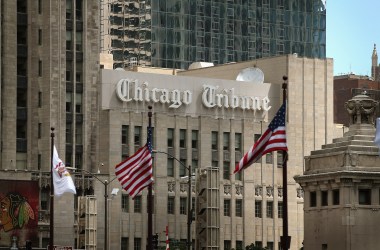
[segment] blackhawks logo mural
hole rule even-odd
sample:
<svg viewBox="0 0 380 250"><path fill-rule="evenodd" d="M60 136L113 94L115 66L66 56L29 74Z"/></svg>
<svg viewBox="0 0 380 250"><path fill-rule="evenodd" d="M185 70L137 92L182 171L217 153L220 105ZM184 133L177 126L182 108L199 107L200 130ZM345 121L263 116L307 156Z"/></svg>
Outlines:
<svg viewBox="0 0 380 250"><path fill-rule="evenodd" d="M16 236L20 244L24 245L26 240L29 240L33 242L37 242L38 208L39 192L38 183L34 181L18 181L0 180L0 246L10 246L12 237Z"/></svg>

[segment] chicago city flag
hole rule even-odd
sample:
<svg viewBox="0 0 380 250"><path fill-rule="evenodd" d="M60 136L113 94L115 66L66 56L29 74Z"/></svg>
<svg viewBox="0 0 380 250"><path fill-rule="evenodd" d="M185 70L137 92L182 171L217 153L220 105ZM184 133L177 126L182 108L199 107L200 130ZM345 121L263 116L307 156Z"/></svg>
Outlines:
<svg viewBox="0 0 380 250"><path fill-rule="evenodd" d="M67 170L64 164L60 158L59 158L56 147L54 146L53 152L52 167L53 181L54 189L54 193L56 196L60 196L64 193L71 193L76 194L76 189L70 174Z"/></svg>
<svg viewBox="0 0 380 250"><path fill-rule="evenodd" d="M247 167L261 158L265 154L269 153L273 151L287 151L286 134L285 120L286 108L286 103L284 103L279 110L269 125L267 130L261 136L258 140L250 149L244 156L236 166L234 172L235 173L239 172L243 169Z"/></svg>

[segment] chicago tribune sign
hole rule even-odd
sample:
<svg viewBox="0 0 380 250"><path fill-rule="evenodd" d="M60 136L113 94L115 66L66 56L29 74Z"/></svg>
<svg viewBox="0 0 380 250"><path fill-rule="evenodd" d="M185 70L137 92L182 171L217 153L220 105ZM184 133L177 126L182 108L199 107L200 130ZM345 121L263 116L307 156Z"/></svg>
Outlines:
<svg viewBox="0 0 380 250"><path fill-rule="evenodd" d="M129 102L133 101L138 102L149 102L167 104L169 108L177 109L183 105L190 105L193 100L193 93L189 90L185 90L183 91L176 89L171 90L163 88L149 88L149 83L145 80L142 84L136 79L121 79L117 84L116 89L116 93L119 99L123 102ZM268 105L270 101L268 97L236 96L234 88L228 89L221 89L217 86L209 85L203 85L202 100L203 105L208 108L229 108L234 109L239 108L243 110L254 110L252 111L260 110L267 111L272 107Z"/></svg>

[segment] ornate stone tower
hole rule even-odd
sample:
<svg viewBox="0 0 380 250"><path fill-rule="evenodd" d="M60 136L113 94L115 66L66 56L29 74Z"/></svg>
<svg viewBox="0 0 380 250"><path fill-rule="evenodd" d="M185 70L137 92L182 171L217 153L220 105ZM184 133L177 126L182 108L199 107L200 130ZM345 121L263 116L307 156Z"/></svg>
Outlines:
<svg viewBox="0 0 380 250"><path fill-rule="evenodd" d="M345 104L347 110L349 114L351 123L349 129L342 138L334 139L332 144L323 145L321 150L312 151L310 156L305 157L305 168L304 175L295 177L296 182L300 184L304 191L304 243L305 249L332 249L337 250L378 249L378 241L380 234L378 227L380 223L380 192L380 163L379 150L373 142L375 133L374 122L375 109L378 103L362 93L354 97Z"/></svg>
<svg viewBox="0 0 380 250"><path fill-rule="evenodd" d="M375 79L375 81L380 81L380 66L378 64L378 57L376 48L376 44L374 44L374 47L371 59L372 59L371 76L371 77Z"/></svg>

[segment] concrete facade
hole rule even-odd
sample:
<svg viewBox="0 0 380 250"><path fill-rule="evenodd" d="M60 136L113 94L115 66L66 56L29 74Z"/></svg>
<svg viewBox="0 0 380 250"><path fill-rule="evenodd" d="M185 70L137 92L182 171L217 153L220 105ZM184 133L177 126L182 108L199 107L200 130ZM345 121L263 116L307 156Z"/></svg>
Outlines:
<svg viewBox="0 0 380 250"><path fill-rule="evenodd" d="M197 102L196 112L189 106L176 109L169 109L160 103L153 105L154 116L153 123L156 131L154 136L155 146L158 150L167 151L167 136L164 132L169 128L174 128L176 141L173 150L175 157L182 158L178 139L180 130L185 129L188 139L192 130L199 130L200 146L198 152L198 168L207 167L213 164L213 159L217 159L221 173L220 194L220 205L226 199L231 201L231 210L233 214L237 199L243 199L244 213L242 218L235 216L224 216L220 207L220 247L227 243L236 248L241 241L245 246L253 243L278 249L279 238L282 232L282 219L278 217L278 202L282 202L282 168L277 166L276 153L272 163L266 163L267 158L245 170L242 181L234 180L233 176L228 180L223 179L223 151L219 150L214 157L211 149L211 131L218 131L219 147L223 146L223 133L228 132L230 136L230 172L234 167L234 162L240 160L235 155L233 145L234 133L242 133L243 141L243 154L252 145L254 136L264 131L282 101L281 94L282 75L289 75L289 84L287 136L289 151L288 171L289 217L289 233L292 237L291 249L300 249L303 241L303 193L292 177L303 173L304 165L303 159L310 151L319 149L321 145L332 141L336 131L333 123L332 92L332 60L297 58L292 55L258 60L250 62L225 65L191 71L177 72L178 76L166 76L147 73L124 71L103 71L102 112L102 134L109 134L102 139L101 152L109 152L108 164L112 166L121 161L120 132L122 124L129 126L129 140L132 145L133 135L132 127L141 126L145 138L147 122L147 103L121 102L115 96L116 83L122 78L137 79L139 83L147 82L148 89L161 88L199 91L203 85L214 84L227 89L233 88L246 95L254 95L258 92L254 85L245 90L246 83L233 80L239 71L254 64L265 73L266 82L271 81L271 99L274 103L268 117L263 119L246 111L241 113L228 109L214 110L206 109L199 104L200 98L196 98L199 94L193 95L193 102ZM154 188L155 206L154 232L158 233L161 240L165 237L163 232L166 224L169 224L169 238L186 240L186 216L179 213L180 198L187 197L186 186L178 178L178 166L175 167L175 178L167 176L167 157L163 155L156 155L156 184ZM111 244L116 244L119 236L128 238L130 247L133 246L132 238L141 238L144 245L146 219L143 215L131 213L122 213L122 222L112 235ZM168 197L175 197L176 216L166 214ZM187 163L193 162L194 154L187 143L185 158ZM112 201L113 214L120 214L120 202L119 198ZM273 202L273 219L266 216L268 202ZM256 217L254 207L258 200L262 215ZM134 147L129 145L129 154L133 153ZM193 238L195 227L194 222L192 228ZM142 200L146 201L144 190ZM147 204L143 203L143 212Z"/></svg>
<svg viewBox="0 0 380 250"><path fill-rule="evenodd" d="M378 103L366 95L357 95L345 103L350 114L351 124L348 131L340 138L334 139L333 143L323 145L321 150L312 151L310 156L305 158L305 172L301 175L294 178L301 185L305 193L305 202L304 211L305 239L304 243L305 249L334 249L338 250L357 249L378 249L378 243L379 233L377 229L380 218L378 214L379 200L380 159L378 155L379 149L373 144L375 131L374 125L375 111Z"/></svg>

